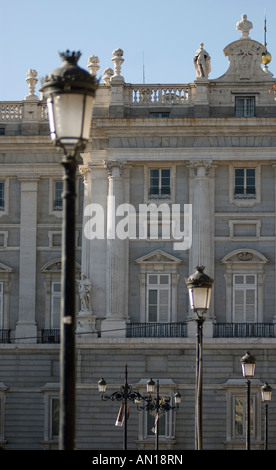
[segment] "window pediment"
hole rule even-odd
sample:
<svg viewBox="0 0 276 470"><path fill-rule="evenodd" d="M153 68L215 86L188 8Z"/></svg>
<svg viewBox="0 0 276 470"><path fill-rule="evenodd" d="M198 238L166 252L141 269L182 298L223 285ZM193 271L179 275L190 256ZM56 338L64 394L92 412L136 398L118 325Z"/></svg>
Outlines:
<svg viewBox="0 0 276 470"><path fill-rule="evenodd" d="M269 262L267 258L263 255L255 250L251 249L237 249L239 250L235 250L227 255L221 260L222 264L242 264L240 263L252 264L256 263L261 264L266 264Z"/></svg>
<svg viewBox="0 0 276 470"><path fill-rule="evenodd" d="M177 265L182 263L183 261L182 260L159 249L158 249L136 260L136 264L141 265L159 264L170 264Z"/></svg>

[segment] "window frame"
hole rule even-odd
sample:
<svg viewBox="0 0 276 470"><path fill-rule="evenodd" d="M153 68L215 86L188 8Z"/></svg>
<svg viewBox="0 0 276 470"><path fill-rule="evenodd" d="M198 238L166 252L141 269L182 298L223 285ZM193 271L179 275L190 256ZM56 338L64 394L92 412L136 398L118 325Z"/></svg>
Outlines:
<svg viewBox="0 0 276 470"><path fill-rule="evenodd" d="M235 177L234 194L234 198L237 199L256 199L256 168L245 167L243 168L235 168ZM251 187L248 183L249 178L253 178L249 174L250 171L254 171L254 187L252 184ZM243 180L242 185L237 185L237 179L240 178ZM243 175L238 177L237 172L240 172L243 171ZM249 187L255 188L253 192L249 192ZM241 188L242 188L242 192L240 192L236 189Z"/></svg>
<svg viewBox="0 0 276 470"><path fill-rule="evenodd" d="M253 273L233 273L233 323L256 323L258 316L258 303L257 305L258 299L258 283L257 274ZM254 291L254 304L252 304L254 308L254 320L247 319L247 294L250 290ZM238 293L243 293L243 303L242 310L240 314L238 314L237 309L237 303L236 301ZM248 284L246 280L247 277L254 277L254 284ZM241 283L234 282L239 277L243 277L245 282ZM242 316L244 319L237 319L238 315Z"/></svg>
<svg viewBox="0 0 276 470"><path fill-rule="evenodd" d="M147 315L147 323L170 323L171 321L171 273L152 273L147 273ZM168 293L167 312L167 319L161 319L162 314L161 311L162 306L161 293L164 291ZM150 304L150 291L157 291L157 304ZM150 307L156 305L156 320L150 320ZM150 276L156 276L159 282L155 284L149 282ZM166 276L168 279L168 283L164 284L161 283L161 276Z"/></svg>
<svg viewBox="0 0 276 470"><path fill-rule="evenodd" d="M45 448L54 448L54 449L58 447L59 437L59 432L57 436L53 434L53 404L54 400L60 402L60 386L58 382L51 383L46 383L44 387L41 390L42 393L44 393L44 440L43 445L44 443ZM59 428L59 409L58 411L58 430Z"/></svg>
<svg viewBox="0 0 276 470"><path fill-rule="evenodd" d="M166 274L170 274L171 278L171 322L176 322L178 315L178 308L177 301L178 295L179 267L184 261L171 255L163 251L158 249L136 260L135 262L139 267L139 273L138 273L140 284L140 323L146 323L147 319L147 274L159 273Z"/></svg>
<svg viewBox="0 0 276 470"><path fill-rule="evenodd" d="M264 318L264 292L265 268L268 263L268 259L263 255L255 250L247 248L235 250L224 257L221 262L225 267L225 274L224 274L226 286L226 293L225 300L226 314L225 323L234 323L233 310L233 274L246 275L256 275L257 304L256 321L258 323L262 323Z"/></svg>
<svg viewBox="0 0 276 470"><path fill-rule="evenodd" d="M252 207L256 205L261 203L261 171L262 165L251 161L249 165L244 161L237 161L229 164L229 203L234 205L238 207ZM255 197L235 197L235 169L255 169Z"/></svg>
<svg viewBox="0 0 276 470"><path fill-rule="evenodd" d="M152 163L144 166L144 203L162 203L160 202L167 203L173 203L175 199L175 191L176 169L176 164L169 164L165 162L163 164L159 162L157 163ZM170 170L170 194L162 196L162 195L151 196L150 191L150 180L151 170L160 170L158 171L166 170ZM160 177L159 179L159 185L160 183Z"/></svg>
<svg viewBox="0 0 276 470"><path fill-rule="evenodd" d="M50 323L50 328L52 329L56 329L60 328L60 323L59 321L57 322L55 317L60 318L60 310L59 312L55 312L55 304L56 300L60 305L61 299L61 280L52 280L51 283L51 302ZM55 291L54 287L58 285L60 287L60 291Z"/></svg>
<svg viewBox="0 0 276 470"><path fill-rule="evenodd" d="M245 95L243 96L235 96L235 117L242 118L250 118L255 117L256 113L256 97L253 95Z"/></svg>
<svg viewBox="0 0 276 470"><path fill-rule="evenodd" d="M224 385L226 392L226 435L225 446L226 450L245 450L246 446L246 421L247 395L244 378L229 378ZM253 378L251 381L251 400L252 404L251 429L254 431L251 434L251 448L261 449L263 445L262 436L262 407L260 389L262 384L259 379ZM242 417L243 425L242 433L238 435L235 431L235 397L242 397L243 401ZM236 367L240 369L240 358L236 357Z"/></svg>
<svg viewBox="0 0 276 470"><path fill-rule="evenodd" d="M61 180L54 180L53 183L54 186L53 191L53 211L62 211L63 207L63 201L62 197L63 189L63 181ZM58 185L61 185L61 188L58 188Z"/></svg>
<svg viewBox="0 0 276 470"><path fill-rule="evenodd" d="M170 200L171 198L171 168L164 168L149 168L149 199L153 200L157 199L161 199ZM153 184L153 180L157 180L157 184ZM164 182L169 179L169 185ZM169 172L169 174L165 176L165 172ZM157 193L155 191L157 187ZM153 171L155 173L153 176Z"/></svg>

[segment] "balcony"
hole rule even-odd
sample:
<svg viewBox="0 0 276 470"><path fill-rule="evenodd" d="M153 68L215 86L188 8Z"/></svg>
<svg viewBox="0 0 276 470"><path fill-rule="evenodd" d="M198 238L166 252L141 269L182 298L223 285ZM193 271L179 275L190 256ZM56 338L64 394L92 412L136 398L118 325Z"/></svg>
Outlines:
<svg viewBox="0 0 276 470"><path fill-rule="evenodd" d="M132 323L128 325L126 337L131 338L172 338L187 337L187 323Z"/></svg>
<svg viewBox="0 0 276 470"><path fill-rule="evenodd" d="M10 343L10 330L6 329L0 329L0 343Z"/></svg>
<svg viewBox="0 0 276 470"><path fill-rule="evenodd" d="M257 338L275 338L275 324L271 323L214 323L214 337L217 338Z"/></svg>
<svg viewBox="0 0 276 470"><path fill-rule="evenodd" d="M43 329L41 333L41 343L46 344L56 344L60 343L60 329Z"/></svg>

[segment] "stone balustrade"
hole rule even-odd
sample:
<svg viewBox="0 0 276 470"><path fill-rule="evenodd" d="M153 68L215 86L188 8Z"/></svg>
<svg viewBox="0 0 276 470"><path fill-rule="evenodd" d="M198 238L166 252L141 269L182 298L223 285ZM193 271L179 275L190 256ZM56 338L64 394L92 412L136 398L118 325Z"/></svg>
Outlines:
<svg viewBox="0 0 276 470"><path fill-rule="evenodd" d="M148 85L145 84L141 85L131 85L126 89L126 93L128 93L128 100L130 105L168 105L177 104L181 105L189 103L191 95L189 85Z"/></svg>

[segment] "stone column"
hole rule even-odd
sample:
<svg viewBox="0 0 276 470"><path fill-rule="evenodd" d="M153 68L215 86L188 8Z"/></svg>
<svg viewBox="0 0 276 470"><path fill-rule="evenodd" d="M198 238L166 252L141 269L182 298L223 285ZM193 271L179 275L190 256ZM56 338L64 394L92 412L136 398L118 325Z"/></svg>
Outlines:
<svg viewBox="0 0 276 470"><path fill-rule="evenodd" d="M128 263L129 243L128 238L122 239L116 231L116 209L122 204L127 203L125 189L125 179L123 176L125 169L125 163L117 161L107 161L106 165L109 183L108 192L107 211L106 250L106 318L102 323L102 336L120 336L124 337L126 334L126 325L128 318Z"/></svg>
<svg viewBox="0 0 276 470"><path fill-rule="evenodd" d="M36 308L36 258L37 236L37 204L38 178L26 175L20 178L21 184L21 208L20 212L21 216L20 231L20 256L19 279L19 316L15 333L15 339L19 342L37 343Z"/></svg>
<svg viewBox="0 0 276 470"><path fill-rule="evenodd" d="M192 205L192 245L190 251L189 274L193 274L195 266L205 266L205 273L214 279L214 187L214 167L211 161L207 160L199 161L191 161L189 165L190 171L190 202ZM212 298L211 305L204 324L204 336L212 336L213 333L211 320L214 319L214 312ZM191 326L195 328L194 322L190 322Z"/></svg>

